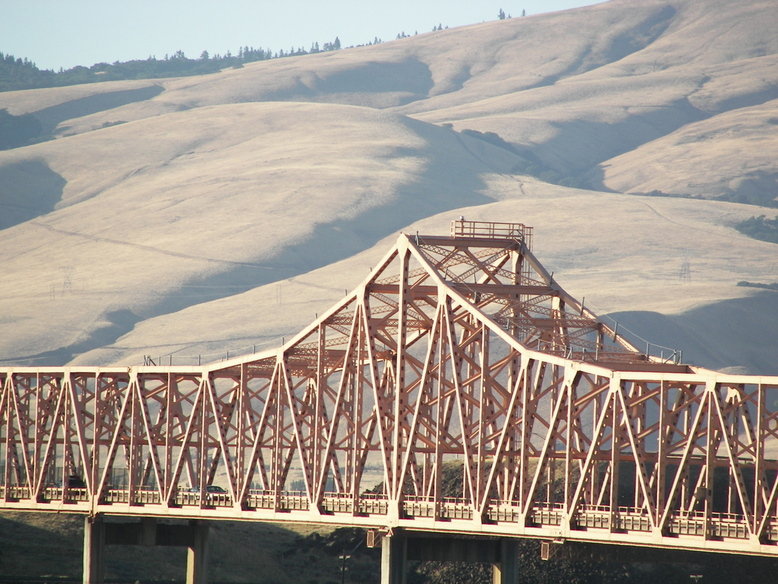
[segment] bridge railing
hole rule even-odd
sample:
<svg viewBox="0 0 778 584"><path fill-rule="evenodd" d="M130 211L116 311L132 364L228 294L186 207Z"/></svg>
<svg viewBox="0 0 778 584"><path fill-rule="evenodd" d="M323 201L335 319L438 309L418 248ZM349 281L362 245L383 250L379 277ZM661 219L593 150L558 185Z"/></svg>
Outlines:
<svg viewBox="0 0 778 584"><path fill-rule="evenodd" d="M211 513L218 517L221 509L234 507L235 502L229 493L206 493L205 498L198 491L178 490L171 502L166 502L156 488L144 487L131 491L126 488L107 488L99 498L99 505L126 505L140 509L166 506L195 509L198 514ZM688 537L709 540L750 540L753 534L746 517L738 513L693 511L677 511L670 514L663 531L669 537ZM575 530L651 534L653 523L646 508L625 506L591 505L583 504L578 507L570 520L570 529ZM400 504L400 517L408 520L429 519L467 523L481 520L471 501L457 497L444 497L438 500L428 496L405 495ZM363 493L356 497L352 493L326 492L322 498L319 511L330 516L386 516L389 512L390 502L385 494ZM279 491L249 490L241 508L247 512L309 513L313 508L308 495L302 491ZM562 502L535 501L526 514L526 527L555 529L566 524L568 511ZM37 505L59 502L76 506L91 502L91 496L86 488L66 488L49 486L43 488L37 498ZM487 506L484 518L488 523L521 525L521 508L518 502L492 499ZM16 501L22 504L35 496L31 488L24 486L0 486L0 496L6 503ZM769 518L764 536L770 542L778 541L778 518Z"/></svg>
<svg viewBox="0 0 778 584"><path fill-rule="evenodd" d="M406 495L403 500L402 505L402 513L407 517L423 517L431 518L435 517L436 507L436 502L434 497L410 495Z"/></svg>
<svg viewBox="0 0 778 584"><path fill-rule="evenodd" d="M359 505L359 513L371 515L387 515L389 503L386 495L374 493L365 493L360 496L358 501Z"/></svg>
<svg viewBox="0 0 778 584"><path fill-rule="evenodd" d="M459 219L451 222L451 237L457 238L509 239L523 242L531 250L532 232L533 228L521 223L470 221Z"/></svg>
<svg viewBox="0 0 778 584"><path fill-rule="evenodd" d="M564 505L556 503L541 503L533 506L529 516L530 522L539 526L557 526L562 524L564 513Z"/></svg>

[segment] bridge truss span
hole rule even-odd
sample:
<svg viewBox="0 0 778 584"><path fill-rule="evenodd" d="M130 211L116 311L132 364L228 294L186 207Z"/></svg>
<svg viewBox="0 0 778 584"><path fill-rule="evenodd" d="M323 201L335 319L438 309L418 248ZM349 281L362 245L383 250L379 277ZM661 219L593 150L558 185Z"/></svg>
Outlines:
<svg viewBox="0 0 778 584"><path fill-rule="evenodd" d="M278 350L202 367L0 368L0 508L92 514L311 522L456 533L535 537L778 556L778 377L726 375L643 354L561 288L529 249L531 229L519 224L462 222L447 236L403 235L358 288Z"/></svg>

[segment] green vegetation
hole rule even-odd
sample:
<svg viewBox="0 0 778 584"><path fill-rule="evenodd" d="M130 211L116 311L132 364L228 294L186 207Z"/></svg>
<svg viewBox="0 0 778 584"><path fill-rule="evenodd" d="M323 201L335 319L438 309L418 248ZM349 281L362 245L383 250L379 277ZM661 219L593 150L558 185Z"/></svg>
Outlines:
<svg viewBox="0 0 778 584"><path fill-rule="evenodd" d="M69 69L51 70L38 68L35 63L26 58L22 58L0 52L0 92L73 85L106 81L148 79L199 75L213 73L228 68L239 68L250 62L340 50L343 46L337 35L333 41L324 43L314 42L308 50L301 47L293 47L286 51L282 49L277 51L247 46L240 47L236 56L229 51L224 55L212 55L205 49L197 59L188 58L181 49L160 59L153 55L147 58L122 62L117 61L112 64L101 62L88 67L79 65ZM368 45L381 44L382 40L376 36ZM437 31L443 30L443 24L438 24L431 29ZM397 35L398 39L411 36L402 32Z"/></svg>
<svg viewBox="0 0 778 584"><path fill-rule="evenodd" d="M778 291L778 282L767 284L769 283L764 283L744 281L739 281L736 286L746 287L750 287Z"/></svg>
<svg viewBox="0 0 778 584"><path fill-rule="evenodd" d="M225 521L211 523L209 537L209 581L226 583L279 584L338 584L343 576L346 583L379 582L380 550L365 548L365 531L354 528L330 528L319 526L292 525L287 528L262 523ZM23 582L81 582L83 515L3 512L0 516L0 583ZM186 549L177 547L106 546L106 582L183 582L186 568ZM341 555L350 556L344 564Z"/></svg>
<svg viewBox="0 0 778 584"><path fill-rule="evenodd" d="M769 219L764 215L752 217L735 225L735 229L744 234L752 238L773 243L778 243L778 215L772 219Z"/></svg>
<svg viewBox="0 0 778 584"><path fill-rule="evenodd" d="M281 50L274 53L269 50L246 46L240 48L238 54L212 55L204 50L198 59L190 59L180 50L161 59L151 56L146 59L109 64L104 62L95 64L89 67L79 66L57 72L50 70L41 70L31 61L0 52L0 91L20 90L119 80L145 79L199 75L213 73L229 67L238 68L247 63L263 60L337 50L341 48L340 40L336 37L333 42L324 43L320 49L319 43L314 43L308 51L301 48L293 48L288 51Z"/></svg>

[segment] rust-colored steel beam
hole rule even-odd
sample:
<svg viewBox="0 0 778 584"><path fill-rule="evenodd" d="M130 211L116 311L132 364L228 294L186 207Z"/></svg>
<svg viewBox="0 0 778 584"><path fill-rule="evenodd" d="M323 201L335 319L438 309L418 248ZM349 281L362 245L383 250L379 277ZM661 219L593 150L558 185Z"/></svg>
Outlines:
<svg viewBox="0 0 778 584"><path fill-rule="evenodd" d="M402 236L357 289L278 350L202 367L0 368L0 509L273 521L302 521L371 527L578 540L778 556L778 377L726 375L643 354L558 285L530 250L531 229L520 224L457 221L450 236Z"/></svg>

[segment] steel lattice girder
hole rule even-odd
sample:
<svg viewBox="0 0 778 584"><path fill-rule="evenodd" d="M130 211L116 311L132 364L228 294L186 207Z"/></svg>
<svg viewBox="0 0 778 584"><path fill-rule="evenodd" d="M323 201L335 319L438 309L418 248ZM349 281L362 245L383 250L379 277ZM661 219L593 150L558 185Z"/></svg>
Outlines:
<svg viewBox="0 0 778 584"><path fill-rule="evenodd" d="M519 237L402 237L358 288L278 351L203 367L55 368L0 368L0 509L318 522L377 527L576 539L778 556L778 377L725 375L657 359L640 353L557 285ZM225 492L212 492L211 484L223 485Z"/></svg>

